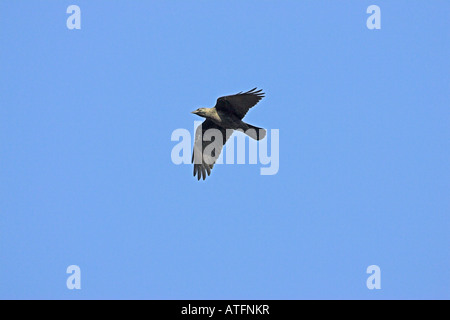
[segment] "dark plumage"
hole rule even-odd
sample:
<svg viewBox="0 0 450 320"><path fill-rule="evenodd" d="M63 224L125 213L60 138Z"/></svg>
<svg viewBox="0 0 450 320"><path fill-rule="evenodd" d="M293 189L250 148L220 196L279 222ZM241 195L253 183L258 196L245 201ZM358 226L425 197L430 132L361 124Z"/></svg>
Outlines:
<svg viewBox="0 0 450 320"><path fill-rule="evenodd" d="M215 107L211 108L200 108L191 113L201 116L207 119L196 130L192 161L194 164L194 176L197 176L199 181L202 177L204 181L206 176L210 174L215 162L218 158L225 143L232 134L234 130L243 130L245 134L256 140L262 140L266 135L266 130L246 123L242 121L248 110L257 104L264 96L263 92L255 88L246 92L241 92L237 94L218 98ZM204 135L209 129L219 130L222 135L224 141L205 141ZM214 147L214 151L210 153L204 151L209 145L211 149Z"/></svg>

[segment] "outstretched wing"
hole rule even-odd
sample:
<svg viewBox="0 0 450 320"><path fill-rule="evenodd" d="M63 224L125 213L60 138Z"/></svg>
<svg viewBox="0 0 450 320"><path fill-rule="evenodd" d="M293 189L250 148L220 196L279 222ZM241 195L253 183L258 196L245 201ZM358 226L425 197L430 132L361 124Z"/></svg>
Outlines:
<svg viewBox="0 0 450 320"><path fill-rule="evenodd" d="M256 105L264 96L262 89L258 90L255 88L251 90L243 93L241 92L237 94L218 98L216 104L215 108L218 110L234 113L239 119L243 119L249 109Z"/></svg>
<svg viewBox="0 0 450 320"><path fill-rule="evenodd" d="M194 168L193 175L197 177L199 181L202 177L205 181L206 175L210 175L212 169L221 152L223 147L228 139L232 135L232 130L227 130L217 125L212 120L206 119L196 130L192 159L192 163L194 163Z"/></svg>

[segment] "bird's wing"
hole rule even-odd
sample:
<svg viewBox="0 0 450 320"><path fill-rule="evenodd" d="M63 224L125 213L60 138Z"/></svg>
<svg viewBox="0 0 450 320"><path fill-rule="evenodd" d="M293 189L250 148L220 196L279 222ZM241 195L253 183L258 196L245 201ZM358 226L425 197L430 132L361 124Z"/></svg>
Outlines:
<svg viewBox="0 0 450 320"><path fill-rule="evenodd" d="M196 130L192 159L192 163L194 163L194 168L193 175L197 177L199 181L202 177L204 181L207 176L209 176L212 169L221 152L223 147L228 139L232 135L232 130L227 130L217 125L212 120L206 119ZM215 141L215 137L220 133L221 138ZM209 147L206 153L204 149Z"/></svg>
<svg viewBox="0 0 450 320"><path fill-rule="evenodd" d="M231 112L241 119L243 119L249 109L256 105L264 96L262 89L258 90L255 88L247 92L241 92L237 94L218 98L216 104L216 109L222 111Z"/></svg>

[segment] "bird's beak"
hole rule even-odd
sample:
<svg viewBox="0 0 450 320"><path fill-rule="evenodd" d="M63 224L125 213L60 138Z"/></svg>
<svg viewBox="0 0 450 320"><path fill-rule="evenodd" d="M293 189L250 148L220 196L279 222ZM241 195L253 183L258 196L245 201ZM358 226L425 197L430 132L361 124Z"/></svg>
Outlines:
<svg viewBox="0 0 450 320"><path fill-rule="evenodd" d="M193 111L190 113L194 114L197 114L197 110Z"/></svg>

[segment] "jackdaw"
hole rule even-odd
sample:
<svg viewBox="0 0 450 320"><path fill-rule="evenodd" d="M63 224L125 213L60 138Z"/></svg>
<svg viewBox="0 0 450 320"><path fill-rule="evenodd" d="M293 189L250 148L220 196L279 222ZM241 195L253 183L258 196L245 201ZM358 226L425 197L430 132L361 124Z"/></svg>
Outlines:
<svg viewBox="0 0 450 320"><path fill-rule="evenodd" d="M223 146L232 134L234 130L238 130L242 131L250 137L256 140L262 140L266 135L266 130L246 123L242 121L248 110L257 104L264 96L263 92L255 88L246 92L241 92L237 94L218 98L215 107L211 108L200 108L192 112L192 113L207 119L196 129L192 160L194 167L193 175L200 179L210 175L212 169L221 152Z"/></svg>

